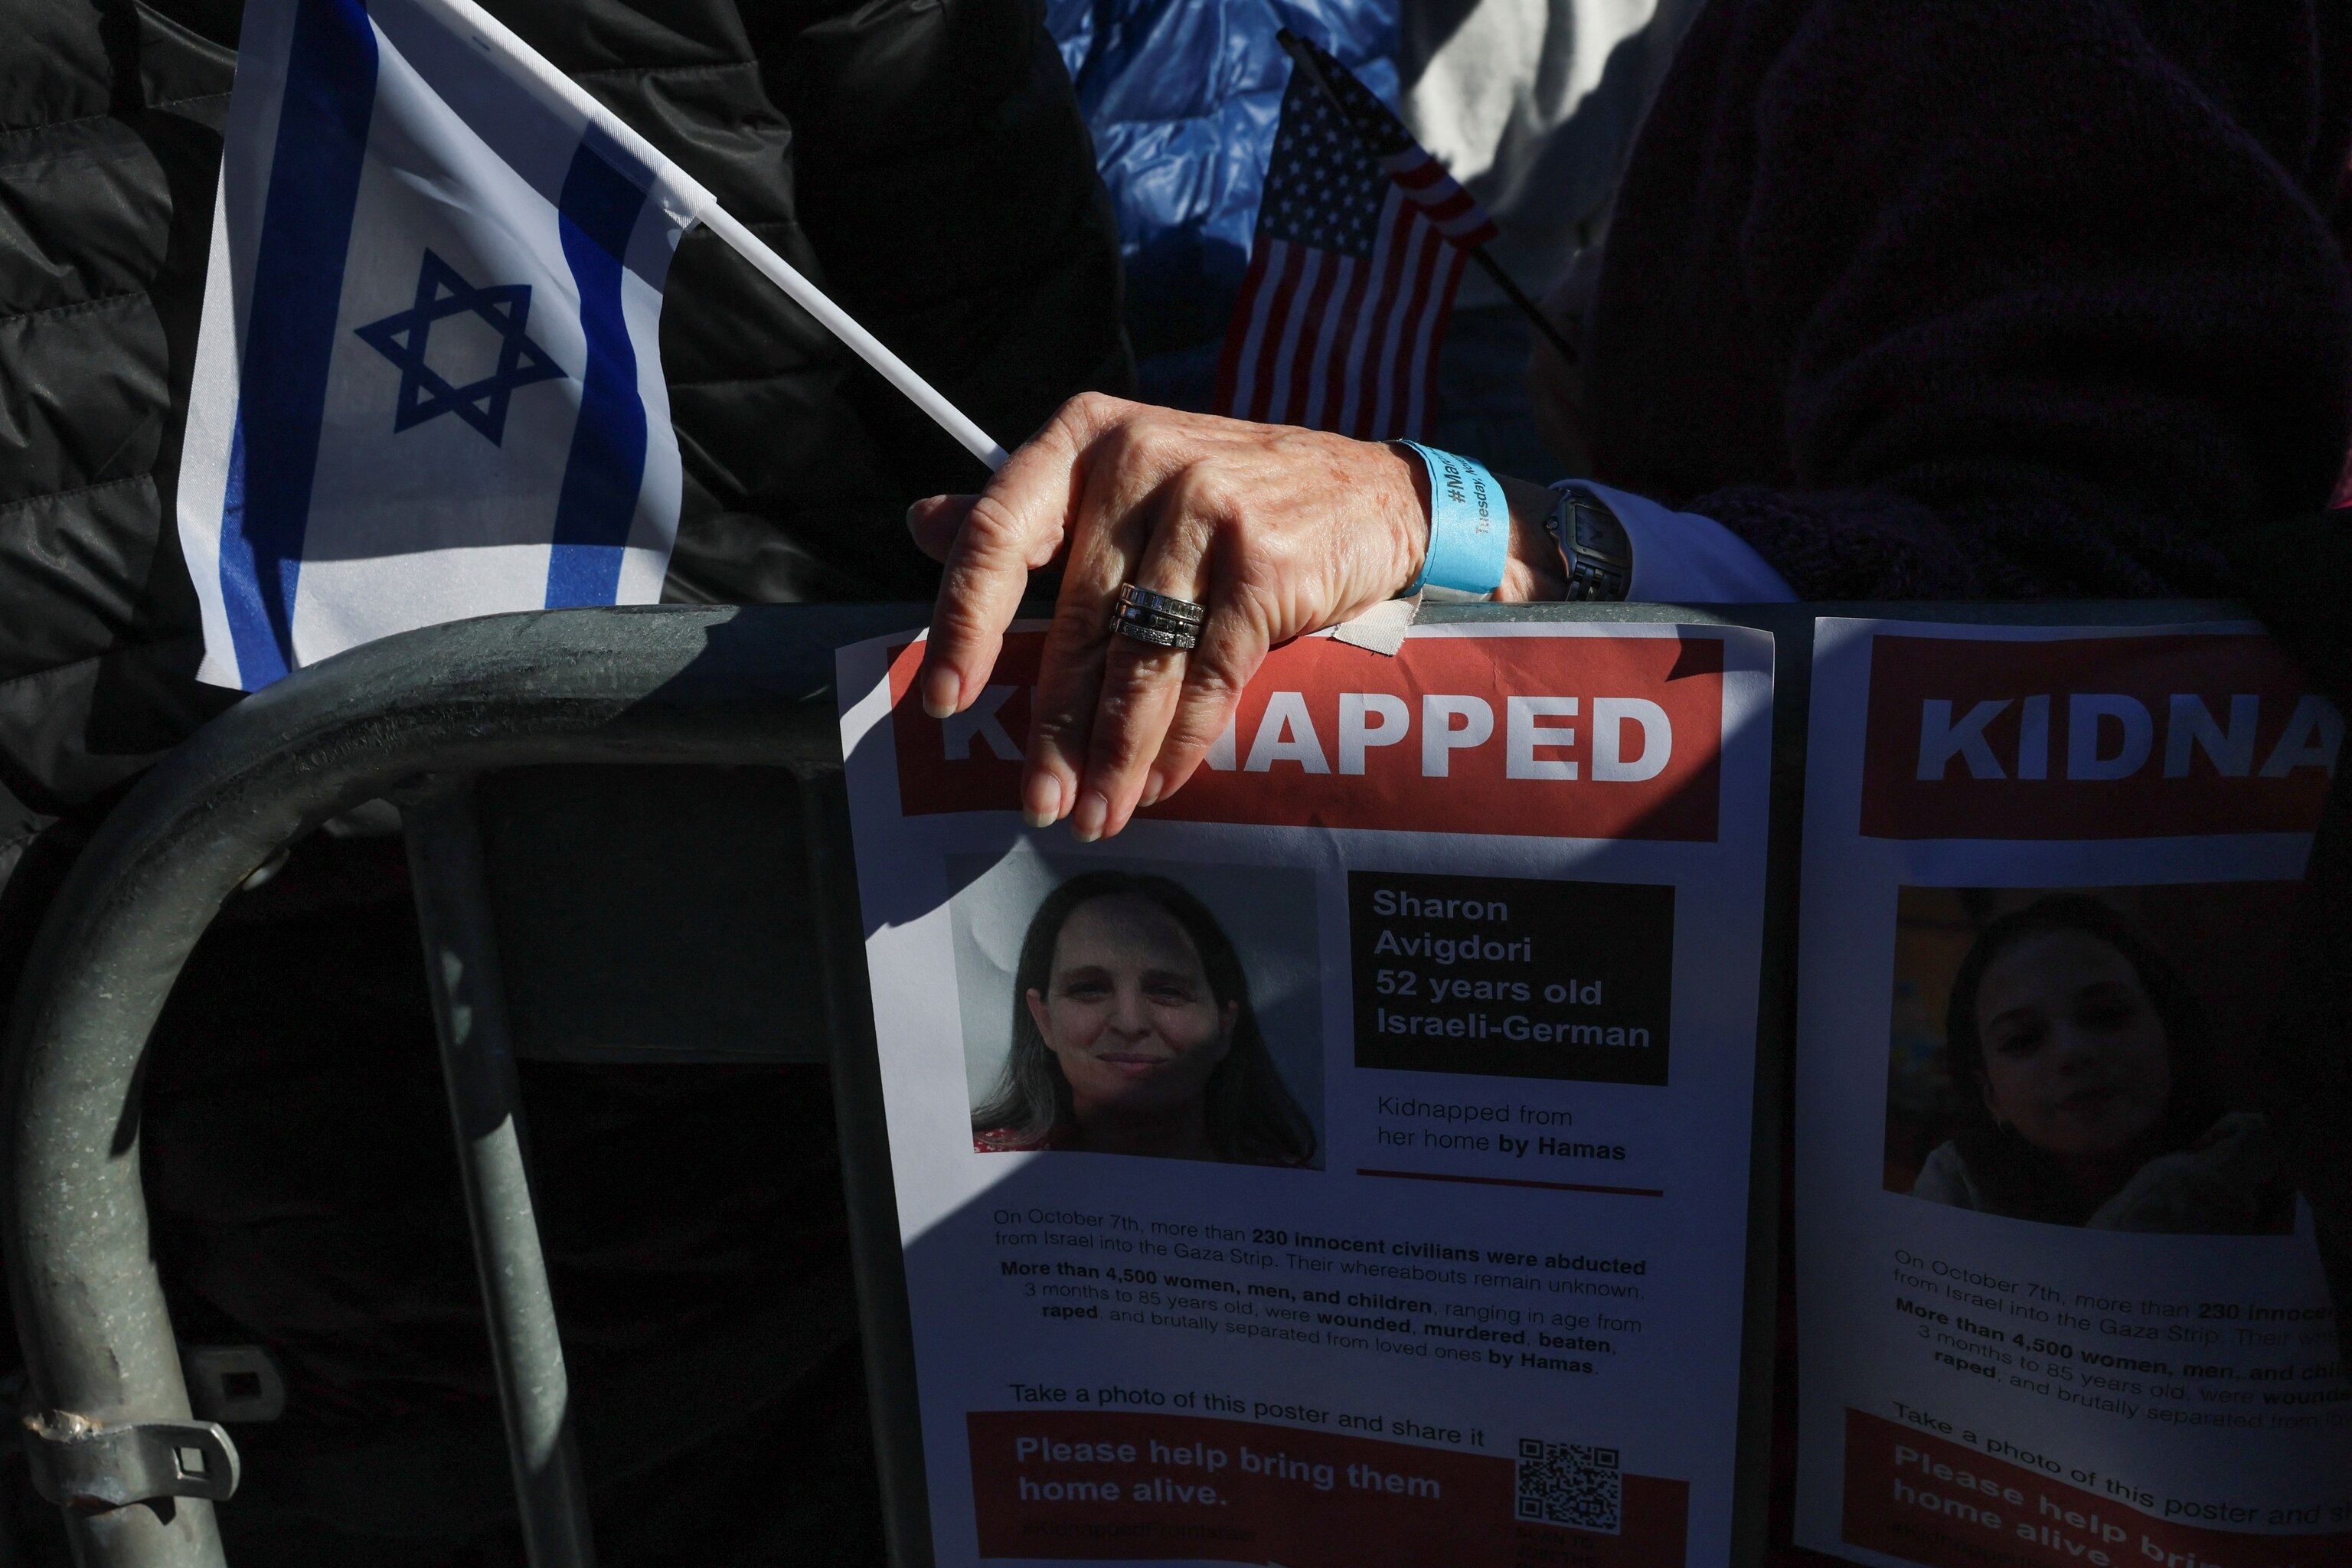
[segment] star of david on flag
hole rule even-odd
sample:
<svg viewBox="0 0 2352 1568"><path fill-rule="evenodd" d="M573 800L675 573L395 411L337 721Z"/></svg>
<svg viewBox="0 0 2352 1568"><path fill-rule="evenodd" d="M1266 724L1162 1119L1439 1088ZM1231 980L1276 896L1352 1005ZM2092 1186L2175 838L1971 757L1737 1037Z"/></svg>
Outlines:
<svg viewBox="0 0 2352 1568"><path fill-rule="evenodd" d="M204 614L205 681L253 689L347 647L420 626L509 609L656 602L676 530L683 477L656 345L662 290L678 237L712 210L709 195L468 0L254 0L245 8L179 493L179 531Z"/></svg>
<svg viewBox="0 0 2352 1568"><path fill-rule="evenodd" d="M358 335L402 370L402 379L394 426L395 432L444 414L453 414L479 430L495 446L501 442L508 406L514 390L541 380L562 378L565 374L527 333L530 292L529 285L476 288L429 249L425 250L413 307L355 329ZM434 322L471 312L488 324L499 336L498 361L488 375L456 387L432 367L427 353Z"/></svg>

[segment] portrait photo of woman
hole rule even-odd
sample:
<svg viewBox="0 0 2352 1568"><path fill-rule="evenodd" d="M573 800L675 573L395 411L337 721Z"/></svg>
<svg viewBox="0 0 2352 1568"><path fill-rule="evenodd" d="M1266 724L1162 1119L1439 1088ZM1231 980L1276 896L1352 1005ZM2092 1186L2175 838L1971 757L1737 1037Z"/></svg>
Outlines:
<svg viewBox="0 0 2352 1568"><path fill-rule="evenodd" d="M1279 1072L1263 1033L1243 959L1214 913L1192 892L1170 877L1124 869L1097 869L1069 877L1047 892L1029 920L1013 976L1009 1047L992 1089L973 1110L973 1145L982 1152L1074 1151L1293 1167L1311 1165L1317 1152L1316 1129Z"/></svg>
<svg viewBox="0 0 2352 1568"><path fill-rule="evenodd" d="M2094 895L2050 893L1992 919L1976 935L1953 973L1944 1018L1942 1058L1959 1128L1926 1156L1909 1192L1932 1202L2044 1223L2131 1231L2194 1234L2283 1233L2292 1228L2295 1195L2283 1177L2280 1152L2262 1115L2230 1109L2219 1080L2208 1011L2170 959L2118 910Z"/></svg>

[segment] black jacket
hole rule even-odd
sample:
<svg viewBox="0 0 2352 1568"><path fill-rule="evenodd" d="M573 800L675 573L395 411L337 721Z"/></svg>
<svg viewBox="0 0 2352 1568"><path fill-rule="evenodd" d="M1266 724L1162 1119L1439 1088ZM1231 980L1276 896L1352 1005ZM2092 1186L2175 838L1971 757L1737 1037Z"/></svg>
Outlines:
<svg viewBox="0 0 2352 1568"><path fill-rule="evenodd" d="M177 549L173 492L240 5L232 0L0 0L0 786L53 814L103 795L234 698L192 680L201 649L194 595ZM1074 96L1034 0L489 0L489 8L653 141L1000 439L1016 442L1077 390L1123 387L1130 366L1119 329L1117 239ZM670 274L661 338L687 489L668 597L720 602L929 595L934 571L909 544L900 516L916 497L973 485L978 467L732 253L700 231L683 241Z"/></svg>
<svg viewBox="0 0 2352 1568"><path fill-rule="evenodd" d="M1628 164L1588 326L1585 387L1597 477L1704 512L1745 536L1806 597L1865 599L2213 594L2230 587L2216 542L2245 527L2324 504L2342 468L2352 422L2352 278L2330 224L2352 142L2352 4L2340 0L2225 5L2147 0L1713 0L1688 33Z"/></svg>

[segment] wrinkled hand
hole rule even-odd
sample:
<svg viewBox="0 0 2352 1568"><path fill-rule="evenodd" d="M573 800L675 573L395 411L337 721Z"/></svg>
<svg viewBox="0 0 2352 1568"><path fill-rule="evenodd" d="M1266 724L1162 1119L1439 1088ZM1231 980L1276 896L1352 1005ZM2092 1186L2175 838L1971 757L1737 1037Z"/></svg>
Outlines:
<svg viewBox="0 0 2352 1568"><path fill-rule="evenodd" d="M1418 573L1428 538L1427 481L1417 458L1377 442L1178 412L1087 394L1072 401L1016 453L980 495L932 497L908 510L916 541L946 566L917 692L934 717L960 711L981 695L1033 572L1063 560L1062 586L1043 654L1022 795L1024 814L1037 826L1068 817L1076 837L1090 840L1119 831L1135 810L1173 794L1197 769L1270 647L1347 619L1393 595ZM1116 594L1124 582L1206 605L1209 612L1194 650L1161 649L1110 632ZM1538 596L1542 566L1520 564L1516 526L1513 575L1500 597ZM1511 482L1515 516L1531 507L1539 521L1545 492Z"/></svg>

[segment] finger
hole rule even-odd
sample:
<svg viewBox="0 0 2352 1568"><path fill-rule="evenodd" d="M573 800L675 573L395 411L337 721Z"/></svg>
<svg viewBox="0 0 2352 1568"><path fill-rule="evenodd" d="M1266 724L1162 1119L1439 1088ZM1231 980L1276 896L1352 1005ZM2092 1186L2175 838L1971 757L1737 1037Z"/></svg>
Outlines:
<svg viewBox="0 0 2352 1568"><path fill-rule="evenodd" d="M1156 647L1114 633L1105 651L1102 678L1088 741L1087 759L1071 815L1071 831L1081 842L1113 836L1123 828L1141 800L1147 769L1174 713L1187 655L1183 649Z"/></svg>
<svg viewBox="0 0 2352 1568"><path fill-rule="evenodd" d="M1079 801L1079 785L1099 702L1107 655L1115 638L1109 628L1118 586L1130 579L1148 536L1151 515L1150 492L1136 493L1148 479L1149 465L1136 459L1121 435L1108 437L1102 460L1092 466L1086 491L1077 504L1054 619L1041 653L1022 805L1031 824L1043 826L1071 814Z"/></svg>
<svg viewBox="0 0 2352 1568"><path fill-rule="evenodd" d="M1184 685L1188 657L1184 650L1160 647L1113 632L1108 642L1085 767L1072 815L1072 832L1083 841L1121 831L1145 794L1150 766L1160 752ZM1154 592L1198 603L1204 595L1205 558L1215 527L1210 517L1186 503L1188 487L1180 481L1156 509L1160 518L1130 580Z"/></svg>
<svg viewBox="0 0 2352 1568"><path fill-rule="evenodd" d="M1234 720L1242 693L1265 660L1270 646L1266 618L1246 596L1233 594L1213 615L1197 647L1188 657L1182 686L1155 757L1147 770L1139 805L1149 806L1169 798L1189 782L1212 746Z"/></svg>
<svg viewBox="0 0 2352 1568"><path fill-rule="evenodd" d="M1025 590L1032 560L1043 545L1050 556L1050 542L1037 539L985 495L971 508L950 547L934 610L918 689L924 710L930 716L942 719L961 710L984 686L1001 651L1003 631L1013 619Z"/></svg>
<svg viewBox="0 0 2352 1568"><path fill-rule="evenodd" d="M918 689L926 712L940 719L961 710L982 690L1002 647L1003 635L1026 591L1029 573L1048 563L1061 546L1076 488L1085 483L1084 453L1108 411L1101 399L1075 399L1006 462L967 511L950 545Z"/></svg>
<svg viewBox="0 0 2352 1568"><path fill-rule="evenodd" d="M955 536L979 499L977 494L949 494L932 496L914 502L908 509L905 518L917 546L933 559L944 563L950 558Z"/></svg>

